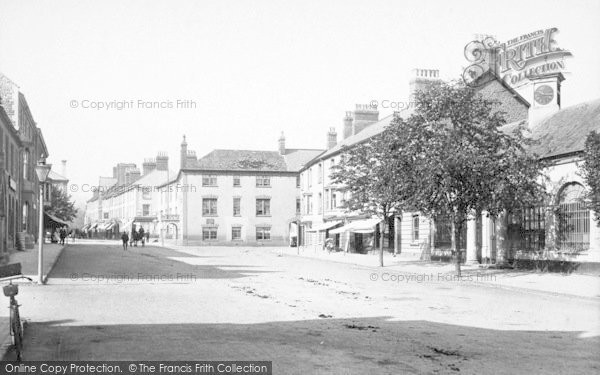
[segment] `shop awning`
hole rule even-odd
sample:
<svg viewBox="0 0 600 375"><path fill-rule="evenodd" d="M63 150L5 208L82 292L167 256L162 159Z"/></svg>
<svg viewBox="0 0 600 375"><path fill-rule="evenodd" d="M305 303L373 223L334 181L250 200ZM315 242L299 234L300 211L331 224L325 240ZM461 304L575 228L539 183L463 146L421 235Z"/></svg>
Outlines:
<svg viewBox="0 0 600 375"><path fill-rule="evenodd" d="M158 219L157 218L156 216L136 216L134 219L135 222L153 222Z"/></svg>
<svg viewBox="0 0 600 375"><path fill-rule="evenodd" d="M110 222L106 222L100 225L98 229L101 230L106 231L110 228L108 227L112 227L113 223L112 221L108 221Z"/></svg>
<svg viewBox="0 0 600 375"><path fill-rule="evenodd" d="M375 230L375 226L381 222L382 220L378 218L372 218L374 219L369 219L353 221L346 225L342 227L334 229L329 232L331 234L337 234L346 232L361 233L365 234L368 233L373 233Z"/></svg>
<svg viewBox="0 0 600 375"><path fill-rule="evenodd" d="M109 231L107 230L111 230L115 225L117 223L113 220L107 224L104 230Z"/></svg>
<svg viewBox="0 0 600 375"><path fill-rule="evenodd" d="M67 222L57 217L46 212L44 212L45 218L48 222L56 224L65 226L69 226L70 224Z"/></svg>
<svg viewBox="0 0 600 375"><path fill-rule="evenodd" d="M330 222L325 222L313 228L306 230L308 232L314 232L325 231L341 223L340 221L332 221Z"/></svg>
<svg viewBox="0 0 600 375"><path fill-rule="evenodd" d="M127 232L131 230L131 227L134 221L133 219L126 221L122 227L121 226L121 231L123 231Z"/></svg>
<svg viewBox="0 0 600 375"><path fill-rule="evenodd" d="M80 229L83 231L87 231L89 229L90 225L91 224L87 224L85 225Z"/></svg>

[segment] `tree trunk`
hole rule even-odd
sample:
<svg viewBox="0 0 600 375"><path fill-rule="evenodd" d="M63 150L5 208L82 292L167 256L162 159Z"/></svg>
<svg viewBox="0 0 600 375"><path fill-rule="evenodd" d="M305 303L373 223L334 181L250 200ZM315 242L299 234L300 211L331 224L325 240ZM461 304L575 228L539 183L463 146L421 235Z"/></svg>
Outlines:
<svg viewBox="0 0 600 375"><path fill-rule="evenodd" d="M379 259L380 267L382 267L384 266L383 257L384 253L383 244L383 240L385 229L385 225L380 223L379 226L381 228L380 231L379 242L380 248Z"/></svg>
<svg viewBox="0 0 600 375"><path fill-rule="evenodd" d="M456 215L453 215L451 225L451 246L454 257L456 274L460 277L461 275L460 254L460 251L458 242L460 238L457 232L458 227L456 224Z"/></svg>

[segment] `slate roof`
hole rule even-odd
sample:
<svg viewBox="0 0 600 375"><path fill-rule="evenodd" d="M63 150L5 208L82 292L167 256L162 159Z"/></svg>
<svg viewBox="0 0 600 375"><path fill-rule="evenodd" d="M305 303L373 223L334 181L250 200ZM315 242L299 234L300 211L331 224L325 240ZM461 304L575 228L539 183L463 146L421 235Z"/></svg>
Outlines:
<svg viewBox="0 0 600 375"><path fill-rule="evenodd" d="M286 149L286 153L284 156L288 169L292 171L299 171L307 164L316 157L322 154L326 150L300 149Z"/></svg>
<svg viewBox="0 0 600 375"><path fill-rule="evenodd" d="M585 142L587 135L592 131L600 132L600 98L595 100L581 103L561 110L547 118L543 120L532 129L532 139L539 141L531 150L537 154L542 158L548 158L580 152L584 150Z"/></svg>
<svg viewBox="0 0 600 375"><path fill-rule="evenodd" d="M69 180L65 177L51 170L50 171L47 177L49 179L52 181L58 182L63 181L68 182Z"/></svg>
<svg viewBox="0 0 600 375"><path fill-rule="evenodd" d="M138 186L142 188L151 188L164 185L170 179L177 175L177 173L172 171L154 170L146 175L142 176L138 179L128 185L123 185L119 186L115 184L110 187L107 192L103 196L103 200L111 197L117 196L129 190L131 187Z"/></svg>
<svg viewBox="0 0 600 375"><path fill-rule="evenodd" d="M158 170L154 169L149 173L140 177L140 178L132 183L134 185L146 186L147 187L158 186L162 184L167 181L167 179L177 175L177 172L171 171Z"/></svg>
<svg viewBox="0 0 600 375"><path fill-rule="evenodd" d="M338 153L346 146L350 146L358 144L365 141L374 136L384 131L386 127L390 124L394 117L393 115L389 115L381 120L368 126L358 133L343 139L339 142L335 146L319 156L319 159L324 159L330 156L334 155Z"/></svg>
<svg viewBox="0 0 600 375"><path fill-rule="evenodd" d="M519 101L529 108L531 104L521 95L517 91L498 76L495 72L490 69L476 79L476 80L470 84L477 89L480 89L495 81L497 82L514 97Z"/></svg>
<svg viewBox="0 0 600 375"><path fill-rule="evenodd" d="M286 172L296 172L300 170L302 166L319 154L324 150L296 149L286 149L286 154L282 155L276 151L231 150L216 149L198 160L196 169L205 170L257 171Z"/></svg>

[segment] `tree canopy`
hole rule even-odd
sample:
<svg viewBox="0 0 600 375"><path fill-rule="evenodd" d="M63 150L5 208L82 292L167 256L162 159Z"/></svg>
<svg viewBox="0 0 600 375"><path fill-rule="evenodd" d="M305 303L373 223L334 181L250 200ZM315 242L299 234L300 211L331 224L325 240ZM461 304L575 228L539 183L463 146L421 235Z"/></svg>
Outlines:
<svg viewBox="0 0 600 375"><path fill-rule="evenodd" d="M69 222L73 220L77 214L77 210L74 205L74 201L71 201L71 196L61 189L57 188L51 188L50 206L46 208L46 212L63 220Z"/></svg>
<svg viewBox="0 0 600 375"><path fill-rule="evenodd" d="M405 203L406 196L397 182L403 177L403 169L399 168L395 156L395 141L384 134L379 134L356 146L344 149L340 162L333 167L331 176L333 183L343 186L343 190L348 193L344 202L346 210L369 214L378 217L387 222L387 227L391 226L389 222L393 216L401 214L402 208ZM383 266L383 241L380 241L380 265Z"/></svg>
<svg viewBox="0 0 600 375"><path fill-rule="evenodd" d="M595 219L600 226L600 133L593 131L586 138L584 154L584 162L582 166L582 174L590 190L587 195L587 199L591 209L595 211Z"/></svg>
<svg viewBox="0 0 600 375"><path fill-rule="evenodd" d="M396 115L391 123L383 132L360 145L345 150L343 161L337 167L333 176L335 182L343 184L350 193L347 208L385 217L407 210L419 211L431 217L444 217L452 223L452 248L456 251L462 227L471 214L486 211L493 217L503 212L531 206L542 201L545 196L543 165L536 156L527 152L528 139L523 135L524 125L519 125L511 132L506 131L504 113L498 111L496 102L485 99L474 89L459 83L440 83L431 84L427 90L415 94L415 112L406 118Z"/></svg>
<svg viewBox="0 0 600 375"><path fill-rule="evenodd" d="M407 183L416 185L405 187L410 193L410 205L415 209L432 217L444 217L452 223L452 249L457 250L462 227L471 214L486 211L494 217L503 212L530 206L542 201L545 195L543 167L537 156L527 152L528 139L523 136L523 125L518 126L511 133L502 127L506 124L504 113L497 111L497 103L484 98L474 89L461 84L436 83L430 86L428 90L419 92L415 96L416 110L407 120L397 117L386 132L395 134L394 138L401 141L401 148L412 156L412 165L408 169L412 175L406 178Z"/></svg>

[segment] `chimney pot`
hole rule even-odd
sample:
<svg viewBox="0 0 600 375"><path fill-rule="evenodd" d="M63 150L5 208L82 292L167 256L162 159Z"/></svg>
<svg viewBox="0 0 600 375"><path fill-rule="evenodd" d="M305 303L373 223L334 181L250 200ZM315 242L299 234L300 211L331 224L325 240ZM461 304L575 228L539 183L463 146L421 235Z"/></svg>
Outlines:
<svg viewBox="0 0 600 375"><path fill-rule="evenodd" d="M379 113L377 109L372 107L368 104L357 104L356 109L354 115L354 121L353 125L354 129L353 134L357 134L358 133L367 127L378 121L379 121Z"/></svg>
<svg viewBox="0 0 600 375"><path fill-rule="evenodd" d="M281 155L285 155L286 152L285 137L283 132L282 131L278 141L279 148L279 152Z"/></svg>
<svg viewBox="0 0 600 375"><path fill-rule="evenodd" d="M61 172L63 177L67 178L67 160L62 160L61 162L62 166L62 170Z"/></svg>
<svg viewBox="0 0 600 375"><path fill-rule="evenodd" d="M439 69L413 69L413 73L409 83L409 97L414 100L415 95L418 91L422 91L427 89L432 83L440 81L439 76Z"/></svg>
<svg viewBox="0 0 600 375"><path fill-rule="evenodd" d="M336 146L337 142L337 133L334 127L330 127L330 128L327 134L327 149L330 149Z"/></svg>
<svg viewBox="0 0 600 375"><path fill-rule="evenodd" d="M353 121L352 112L347 110L345 116L343 120L344 125L343 132L343 138L345 139L352 135L353 133Z"/></svg>

